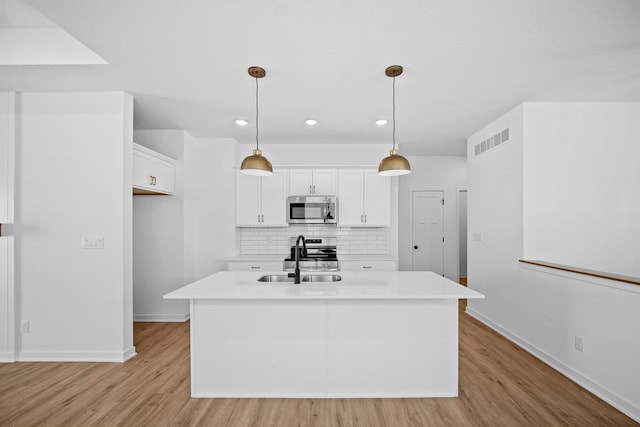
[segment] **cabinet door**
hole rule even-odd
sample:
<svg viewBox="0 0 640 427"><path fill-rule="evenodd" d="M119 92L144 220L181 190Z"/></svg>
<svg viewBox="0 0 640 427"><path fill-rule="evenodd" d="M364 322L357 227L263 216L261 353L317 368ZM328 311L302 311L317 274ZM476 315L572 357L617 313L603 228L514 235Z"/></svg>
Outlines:
<svg viewBox="0 0 640 427"><path fill-rule="evenodd" d="M363 171L359 169L357 170L346 170L340 170L338 174L339 178L338 205L338 225L343 226L363 226Z"/></svg>
<svg viewBox="0 0 640 427"><path fill-rule="evenodd" d="M340 261L340 270L343 271L397 271L397 262L390 260L378 260L374 261L358 260L353 260L351 261Z"/></svg>
<svg viewBox="0 0 640 427"><path fill-rule="evenodd" d="M260 224L260 177L246 175L236 171L236 226L256 226Z"/></svg>
<svg viewBox="0 0 640 427"><path fill-rule="evenodd" d="M152 186L155 191L170 194L174 194L175 184L175 165L172 164L161 159L153 158L152 163L151 174L154 179Z"/></svg>
<svg viewBox="0 0 640 427"><path fill-rule="evenodd" d="M376 170L364 170L364 205L363 212L365 216L364 221L364 226L383 226L388 227L390 224L390 178L378 174Z"/></svg>
<svg viewBox="0 0 640 427"><path fill-rule="evenodd" d="M228 271L283 271L283 261L228 261Z"/></svg>
<svg viewBox="0 0 640 427"><path fill-rule="evenodd" d="M133 153L133 168L132 185L135 187L147 189L152 189L152 185L151 166L152 158L147 154L134 150Z"/></svg>
<svg viewBox="0 0 640 427"><path fill-rule="evenodd" d="M337 195L337 174L336 170L325 170L319 169L313 171L313 182L312 184L313 194L318 195Z"/></svg>
<svg viewBox="0 0 640 427"><path fill-rule="evenodd" d="M312 194L313 172L312 170L289 170L289 178L290 188L289 195L307 195Z"/></svg>
<svg viewBox="0 0 640 427"><path fill-rule="evenodd" d="M134 194L173 194L175 189L175 163L159 156L166 157L160 154L134 143L134 148L132 154L133 161L132 184L134 190Z"/></svg>
<svg viewBox="0 0 640 427"><path fill-rule="evenodd" d="M286 226L286 207L287 187L286 185L287 173L282 171L274 171L274 175L261 178L262 186L262 198L261 203L262 225L271 226Z"/></svg>

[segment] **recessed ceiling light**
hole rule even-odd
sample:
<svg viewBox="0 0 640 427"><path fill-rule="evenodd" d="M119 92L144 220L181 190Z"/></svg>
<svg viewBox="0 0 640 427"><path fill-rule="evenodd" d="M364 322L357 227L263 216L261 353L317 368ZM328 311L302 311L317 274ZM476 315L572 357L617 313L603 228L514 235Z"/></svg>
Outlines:
<svg viewBox="0 0 640 427"><path fill-rule="evenodd" d="M389 122L385 119L379 119L375 121L375 124L378 126L383 126L387 124Z"/></svg>
<svg viewBox="0 0 640 427"><path fill-rule="evenodd" d="M314 126L318 123L317 120L313 119L307 119L306 118L305 123L310 126Z"/></svg>
<svg viewBox="0 0 640 427"><path fill-rule="evenodd" d="M247 120L243 119L236 119L235 122L237 125L242 126L246 126L249 122Z"/></svg>

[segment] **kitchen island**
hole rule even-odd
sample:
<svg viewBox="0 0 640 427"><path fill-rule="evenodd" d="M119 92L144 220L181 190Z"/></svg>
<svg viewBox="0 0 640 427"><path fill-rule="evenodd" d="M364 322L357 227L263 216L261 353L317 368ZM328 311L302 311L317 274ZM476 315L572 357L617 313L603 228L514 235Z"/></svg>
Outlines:
<svg viewBox="0 0 640 427"><path fill-rule="evenodd" d="M191 309L191 392L193 397L450 397L458 394L458 299L484 298L480 294L432 272L359 272L340 271L341 280L336 282L310 282L299 284L256 281L262 276L282 276L284 272L220 272L185 286L164 296L168 299L189 299Z"/></svg>

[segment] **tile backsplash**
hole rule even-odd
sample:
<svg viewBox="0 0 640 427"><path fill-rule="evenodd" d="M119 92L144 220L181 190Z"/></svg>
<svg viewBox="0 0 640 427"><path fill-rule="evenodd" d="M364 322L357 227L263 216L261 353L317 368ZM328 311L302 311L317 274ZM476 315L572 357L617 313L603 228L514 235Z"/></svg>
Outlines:
<svg viewBox="0 0 640 427"><path fill-rule="evenodd" d="M239 228L239 255L285 255L289 252L290 244L290 238L301 234L306 237L319 236L336 236L338 255L367 254L373 254L382 255L387 253L387 228L370 228L334 227L293 225L288 227L268 228Z"/></svg>

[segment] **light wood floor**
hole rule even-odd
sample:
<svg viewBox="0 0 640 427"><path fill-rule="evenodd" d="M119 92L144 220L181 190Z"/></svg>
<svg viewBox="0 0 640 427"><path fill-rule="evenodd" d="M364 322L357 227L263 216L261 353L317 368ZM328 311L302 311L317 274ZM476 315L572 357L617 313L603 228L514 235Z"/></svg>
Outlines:
<svg viewBox="0 0 640 427"><path fill-rule="evenodd" d="M635 422L464 313L460 313L460 328L459 397L430 399L191 399L189 379L189 323L135 323L135 340L138 356L125 363L28 363L0 364L0 426L136 426L140 425L161 426L201 425L218 426L511 426L633 426Z"/></svg>

